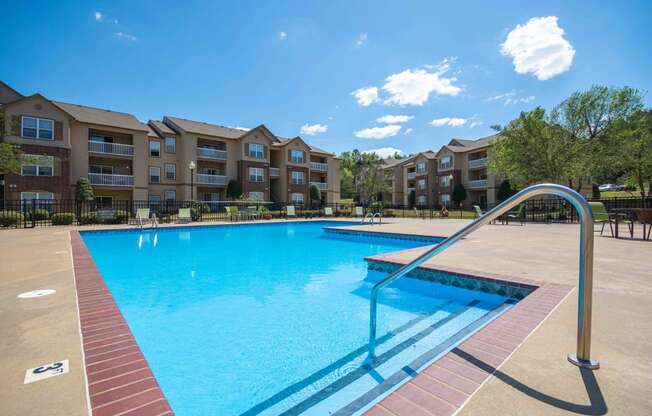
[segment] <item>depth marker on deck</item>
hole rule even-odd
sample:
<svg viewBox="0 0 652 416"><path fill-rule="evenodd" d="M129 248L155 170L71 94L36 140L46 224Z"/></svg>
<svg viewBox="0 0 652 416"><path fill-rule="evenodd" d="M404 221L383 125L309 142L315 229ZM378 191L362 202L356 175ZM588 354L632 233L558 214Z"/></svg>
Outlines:
<svg viewBox="0 0 652 416"><path fill-rule="evenodd" d="M50 363L45 364L38 367L26 370L24 384L27 384L39 381L56 376L65 374L69 372L69 360L65 359L66 360L57 361Z"/></svg>

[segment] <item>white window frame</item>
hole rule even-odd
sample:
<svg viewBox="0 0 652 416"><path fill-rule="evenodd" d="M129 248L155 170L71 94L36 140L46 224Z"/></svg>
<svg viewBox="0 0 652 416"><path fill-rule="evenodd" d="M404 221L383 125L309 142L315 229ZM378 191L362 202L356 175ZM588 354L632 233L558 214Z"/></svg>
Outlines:
<svg viewBox="0 0 652 416"><path fill-rule="evenodd" d="M252 142L248 144L248 156L252 158L260 159L264 159L265 158L264 151L264 145L262 144Z"/></svg>
<svg viewBox="0 0 652 416"><path fill-rule="evenodd" d="M264 170L263 168L255 167L249 167L248 170L248 174L249 182L257 183L261 183L265 181Z"/></svg>
<svg viewBox="0 0 652 416"><path fill-rule="evenodd" d="M305 184L305 172L299 171L291 171L291 184L296 185L301 185Z"/></svg>
<svg viewBox="0 0 652 416"><path fill-rule="evenodd" d="M416 170L418 174L421 174L426 172L426 163L424 162L420 162L417 164L417 168Z"/></svg>
<svg viewBox="0 0 652 416"><path fill-rule="evenodd" d="M21 137L31 139L42 140L55 141L54 135L55 121L52 119L35 117L31 116L21 116ZM33 119L36 123L35 131L35 136L29 136L25 135L25 119ZM51 123L51 129L41 128L41 121L46 121ZM51 131L51 137L41 137L41 131ZM30 127L29 127L29 129L35 129Z"/></svg>
<svg viewBox="0 0 652 416"><path fill-rule="evenodd" d="M450 198L450 194L440 194L440 203L443 205L450 206L451 199Z"/></svg>
<svg viewBox="0 0 652 416"><path fill-rule="evenodd" d="M419 179L417 182L417 189L421 190L425 190L426 188L426 183L425 179Z"/></svg>
<svg viewBox="0 0 652 416"><path fill-rule="evenodd" d="M54 157L45 155L36 155L28 154L23 156L23 160L28 159L37 159L35 163L29 162L23 162L21 165L21 176L31 176L50 177L54 177ZM27 167L34 167L34 174L25 174L24 169ZM50 168L50 174L41 174L41 168ZM45 160L49 161L47 164L41 163Z"/></svg>
<svg viewBox="0 0 652 416"><path fill-rule="evenodd" d="M448 169L452 167L452 156L448 155L446 155L441 158L439 162L439 168L442 169ZM446 160L446 162L443 161Z"/></svg>
<svg viewBox="0 0 652 416"><path fill-rule="evenodd" d="M293 204L302 205L304 204L304 194L302 193L292 193L291 196L291 201Z"/></svg>
<svg viewBox="0 0 652 416"><path fill-rule="evenodd" d="M250 191L248 194L248 196L249 200L253 201L262 202L264 201L264 192L258 191Z"/></svg>
<svg viewBox="0 0 652 416"><path fill-rule="evenodd" d="M419 195L417 198L417 204L420 205L426 205L427 203L427 197L424 195Z"/></svg>
<svg viewBox="0 0 652 416"><path fill-rule="evenodd" d="M94 165L89 165L89 173L98 174L108 174L110 175L114 174L114 167L110 165L102 165L92 164ZM99 172L92 172L91 169L94 168L99 168Z"/></svg>
<svg viewBox="0 0 652 416"><path fill-rule="evenodd" d="M174 190L168 190L164 191L164 198L165 202L175 202L176 200L176 191ZM170 198L169 196L171 195L172 197Z"/></svg>
<svg viewBox="0 0 652 416"><path fill-rule="evenodd" d="M176 164L170 163L165 163L164 165L164 169L165 179L168 180L172 181L176 180ZM172 167L172 171L170 172L168 171L168 167ZM172 173L171 177L168 176L168 173Z"/></svg>
<svg viewBox="0 0 652 416"><path fill-rule="evenodd" d="M161 168L157 166L150 166L149 169L149 182L152 183L160 183L161 181ZM152 180L152 177L154 176L158 176L158 180L156 181ZM154 168L154 171L158 170L158 175L153 175L152 174Z"/></svg>
<svg viewBox="0 0 652 416"><path fill-rule="evenodd" d="M161 142L158 140L150 140L149 143L149 156L152 157L161 157ZM152 152L152 146L154 143L157 147L158 145L158 155L153 155Z"/></svg>
<svg viewBox="0 0 652 416"><path fill-rule="evenodd" d="M164 142L164 147L165 153L173 154L176 153L176 138L172 137L165 137Z"/></svg>
<svg viewBox="0 0 652 416"><path fill-rule="evenodd" d="M305 153L303 150L295 149L291 149L290 152L291 162L297 164L304 164L305 162Z"/></svg>
<svg viewBox="0 0 652 416"><path fill-rule="evenodd" d="M29 201L33 200L42 201L50 201L54 200L54 195L52 192L44 191L24 191L26 192L21 192L21 201ZM28 194L33 196L30 198L26 198L25 195L29 195ZM41 197L43 196L49 196L47 197Z"/></svg>
<svg viewBox="0 0 652 416"><path fill-rule="evenodd" d="M439 183L440 187L449 187L450 185L450 177L448 176L440 176L439 179Z"/></svg>

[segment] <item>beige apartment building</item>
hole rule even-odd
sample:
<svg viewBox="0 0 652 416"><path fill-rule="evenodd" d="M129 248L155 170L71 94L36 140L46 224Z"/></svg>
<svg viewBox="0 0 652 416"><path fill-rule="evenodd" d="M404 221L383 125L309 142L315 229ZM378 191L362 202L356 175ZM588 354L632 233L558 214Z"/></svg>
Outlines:
<svg viewBox="0 0 652 416"><path fill-rule="evenodd" d="M300 204L309 202L309 188L313 184L320 189L323 203L337 203L340 196L339 161L333 154L306 143L301 137L287 138L276 136L263 125L247 130L222 126L170 116L143 123L130 114L49 100L40 94L24 96L0 81L0 102L5 112L7 131L3 140L18 145L27 157L19 175L5 175L2 182L0 199L11 200L34 199L73 199L75 181L84 177L89 179L98 202L109 203L116 200L135 200L164 201L196 199L209 202L225 200L228 181L238 180L245 196L253 200Z"/></svg>

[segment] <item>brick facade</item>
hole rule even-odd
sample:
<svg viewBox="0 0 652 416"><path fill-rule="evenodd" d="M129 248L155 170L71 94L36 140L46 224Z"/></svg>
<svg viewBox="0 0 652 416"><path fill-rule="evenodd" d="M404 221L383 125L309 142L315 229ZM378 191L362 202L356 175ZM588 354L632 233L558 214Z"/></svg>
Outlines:
<svg viewBox="0 0 652 416"><path fill-rule="evenodd" d="M238 163L238 174L242 189L243 194L248 196L249 192L263 192L265 201L270 200L270 188L269 167L269 163L263 162L257 162L245 160L240 160ZM263 182L250 182L249 177L249 167L263 168L264 172L264 178Z"/></svg>
<svg viewBox="0 0 652 416"><path fill-rule="evenodd" d="M291 203L291 194L296 193L302 193L304 196L304 203L307 203L309 200L309 189L310 173L308 167L291 166L287 166L287 180L288 186L287 201ZM304 184L292 184L292 171L304 172Z"/></svg>
<svg viewBox="0 0 652 416"><path fill-rule="evenodd" d="M21 192L38 191L52 192L55 199L68 199L72 198L70 179L70 149L59 147L32 145L25 144L21 146L21 151L25 154L41 155L54 157L53 176L37 176L5 175L5 188L4 197L9 200L20 200Z"/></svg>

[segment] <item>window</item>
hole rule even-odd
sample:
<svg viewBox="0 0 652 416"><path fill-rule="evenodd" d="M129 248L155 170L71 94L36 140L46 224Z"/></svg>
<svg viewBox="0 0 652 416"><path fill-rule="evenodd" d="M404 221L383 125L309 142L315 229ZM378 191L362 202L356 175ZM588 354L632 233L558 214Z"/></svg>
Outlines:
<svg viewBox="0 0 652 416"><path fill-rule="evenodd" d="M419 195L417 199L417 204L420 205L426 205L427 203L427 199L425 195Z"/></svg>
<svg viewBox="0 0 652 416"><path fill-rule="evenodd" d="M176 151L176 139L172 137L166 137L165 140L165 152L168 153L175 153Z"/></svg>
<svg viewBox="0 0 652 416"><path fill-rule="evenodd" d="M425 190L426 188L426 181L425 179L421 179L417 181L417 186L419 190Z"/></svg>
<svg viewBox="0 0 652 416"><path fill-rule="evenodd" d="M264 146L263 144L255 143L249 143L248 146L248 156L254 158L263 159L264 157Z"/></svg>
<svg viewBox="0 0 652 416"><path fill-rule="evenodd" d="M98 208L101 208L112 207L113 203L113 197L111 196L95 196L94 200Z"/></svg>
<svg viewBox="0 0 652 416"><path fill-rule="evenodd" d="M298 171L291 171L291 182L292 184L299 185L304 184L304 176L305 178L304 172Z"/></svg>
<svg viewBox="0 0 652 416"><path fill-rule="evenodd" d="M264 193L262 192L254 191L256 192L251 191L253 192L249 192L249 200L253 201L257 201L260 202L264 201Z"/></svg>
<svg viewBox="0 0 652 416"><path fill-rule="evenodd" d="M113 137L100 135L98 134L93 133L90 137L90 141L92 142L101 143L113 143Z"/></svg>
<svg viewBox="0 0 652 416"><path fill-rule="evenodd" d="M440 197L440 202L442 205L449 206L450 204L450 194L441 194Z"/></svg>
<svg viewBox="0 0 652 416"><path fill-rule="evenodd" d="M450 185L450 176L440 176L439 179L439 183L441 187L449 187Z"/></svg>
<svg viewBox="0 0 652 416"><path fill-rule="evenodd" d="M149 170L150 183L160 183L160 167L150 167Z"/></svg>
<svg viewBox="0 0 652 416"><path fill-rule="evenodd" d="M173 164L166 163L164 167L166 180L175 180L176 178L176 166L177 165Z"/></svg>
<svg viewBox="0 0 652 416"><path fill-rule="evenodd" d="M304 162L304 152L300 150L293 149L290 151L291 161L292 163L301 164L305 163Z"/></svg>
<svg viewBox="0 0 652 416"><path fill-rule="evenodd" d="M421 174L426 172L426 163L424 162L419 162L417 165L417 173Z"/></svg>
<svg viewBox="0 0 652 416"><path fill-rule="evenodd" d="M160 195L150 195L149 197L150 209L154 210L156 212L159 210L161 199Z"/></svg>
<svg viewBox="0 0 652 416"><path fill-rule="evenodd" d="M264 168L249 167L249 182L264 182Z"/></svg>
<svg viewBox="0 0 652 416"><path fill-rule="evenodd" d="M167 202L174 202L176 199L176 191L172 190L168 190L164 192L164 200Z"/></svg>
<svg viewBox="0 0 652 416"><path fill-rule="evenodd" d="M21 168L21 176L53 176L53 168L54 158L51 156L29 155L23 155L23 162Z"/></svg>
<svg viewBox="0 0 652 416"><path fill-rule="evenodd" d="M112 166L104 165L90 165L89 168L89 173L98 174L113 174L113 168Z"/></svg>
<svg viewBox="0 0 652 416"><path fill-rule="evenodd" d="M150 156L153 157L160 157L160 151L161 143L158 141L153 140L149 142Z"/></svg>
<svg viewBox="0 0 652 416"><path fill-rule="evenodd" d="M21 192L21 200L33 200L46 201L50 201L54 199L53 194L54 193L48 192L38 191L30 192Z"/></svg>
<svg viewBox="0 0 652 416"><path fill-rule="evenodd" d="M22 137L46 140L53 140L54 138L53 132L54 126L54 120L40 118L23 116L21 126L21 133Z"/></svg>
<svg viewBox="0 0 652 416"><path fill-rule="evenodd" d="M452 167L452 160L451 156L444 156L440 159L439 168L442 169L448 169Z"/></svg>
<svg viewBox="0 0 652 416"><path fill-rule="evenodd" d="M302 205L304 202L304 195L301 193L292 193L291 196L291 200L293 204Z"/></svg>

